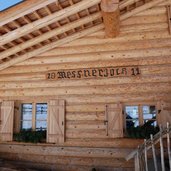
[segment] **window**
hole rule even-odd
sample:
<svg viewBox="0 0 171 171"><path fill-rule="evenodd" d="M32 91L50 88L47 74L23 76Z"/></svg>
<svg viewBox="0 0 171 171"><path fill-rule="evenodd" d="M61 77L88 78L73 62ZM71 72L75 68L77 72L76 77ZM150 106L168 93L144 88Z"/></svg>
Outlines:
<svg viewBox="0 0 171 171"><path fill-rule="evenodd" d="M153 126L157 126L156 115L156 109L155 105L127 105L129 106L125 106L125 128L136 127L144 124L148 124Z"/></svg>
<svg viewBox="0 0 171 171"><path fill-rule="evenodd" d="M23 104L22 104L21 121L21 129L25 129L42 130L46 130L47 128L47 103L25 103Z"/></svg>

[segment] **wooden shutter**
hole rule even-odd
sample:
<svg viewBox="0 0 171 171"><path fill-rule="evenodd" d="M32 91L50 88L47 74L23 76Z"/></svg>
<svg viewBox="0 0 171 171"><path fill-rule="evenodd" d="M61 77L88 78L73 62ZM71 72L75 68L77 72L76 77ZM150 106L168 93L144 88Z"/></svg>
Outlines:
<svg viewBox="0 0 171 171"><path fill-rule="evenodd" d="M123 136L123 120L122 109L122 105L120 104L110 104L106 105L106 112L107 128L107 135L112 138L124 137Z"/></svg>
<svg viewBox="0 0 171 171"><path fill-rule="evenodd" d="M1 141L5 142L6 141L12 141L13 139L13 128L14 112L14 102L12 101L3 101L1 105L1 129L0 131Z"/></svg>
<svg viewBox="0 0 171 171"><path fill-rule="evenodd" d="M171 103L169 102L165 102L163 101L159 103L158 106L158 112L159 110L158 115L159 115L158 118L159 119L158 123L164 125L162 126L166 126L167 122L171 123Z"/></svg>
<svg viewBox="0 0 171 171"><path fill-rule="evenodd" d="M65 139L65 107L65 101L63 100L51 100L48 105L48 120L47 137L47 142L52 143L63 143Z"/></svg>

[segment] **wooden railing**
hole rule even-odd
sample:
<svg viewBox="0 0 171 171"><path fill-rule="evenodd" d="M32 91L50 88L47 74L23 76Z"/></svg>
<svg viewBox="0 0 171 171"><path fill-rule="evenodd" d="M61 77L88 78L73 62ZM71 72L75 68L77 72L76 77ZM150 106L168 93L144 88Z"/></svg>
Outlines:
<svg viewBox="0 0 171 171"><path fill-rule="evenodd" d="M166 128L162 128L160 125L160 130L155 136L151 135L150 139L146 140L144 140L144 142L142 145L138 146L138 149L129 154L126 158L127 161L133 158L134 158L135 166L135 171L153 171L151 170L158 171L171 171L171 155L170 142L171 126L168 122ZM166 139L167 143L167 148L165 151L163 143L163 139ZM166 159L167 158L168 164L167 168L165 165Z"/></svg>

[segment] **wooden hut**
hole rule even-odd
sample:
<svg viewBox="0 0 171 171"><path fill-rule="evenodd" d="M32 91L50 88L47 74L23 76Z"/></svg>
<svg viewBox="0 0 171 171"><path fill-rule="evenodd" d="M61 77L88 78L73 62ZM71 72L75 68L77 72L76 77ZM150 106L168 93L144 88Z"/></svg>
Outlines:
<svg viewBox="0 0 171 171"><path fill-rule="evenodd" d="M112 170L133 170L133 161L127 162L123 158L141 143L142 139L131 139L126 128L140 126L151 120L153 126L171 121L171 0L27 0L0 13L0 105L1 109L0 116L0 157L4 159L32 162L32 166L47 169L77 171L88 171L94 169L107 171ZM45 142L36 144L14 141L14 134L19 134L23 129L46 130L47 134Z"/></svg>

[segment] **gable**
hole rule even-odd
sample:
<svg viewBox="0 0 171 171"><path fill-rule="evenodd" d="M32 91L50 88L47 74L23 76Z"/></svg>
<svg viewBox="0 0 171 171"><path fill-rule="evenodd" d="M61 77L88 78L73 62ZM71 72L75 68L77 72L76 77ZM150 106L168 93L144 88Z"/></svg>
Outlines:
<svg viewBox="0 0 171 171"><path fill-rule="evenodd" d="M27 9L27 13L23 11L23 15L19 14L15 14L20 18L14 17L13 16L13 20L7 19L2 21L2 25L0 29L2 34L0 42L0 49L1 53L0 60L0 70L4 69L18 63L28 59L36 56L57 47L63 46L63 45L85 36L90 35L95 32L99 32L101 30L105 27L103 23L101 12L100 5L101 0L96 0L88 1L84 0L80 1L65 1L61 0L57 3L52 0L47 2L45 0L41 3L37 4L37 8L32 6L32 10ZM152 7L162 3L170 3L169 1L163 0L151 0L146 2L145 4L141 1L136 1L136 3L132 3L132 1L126 0L122 0L119 5L121 14L120 18L121 22L140 13L140 12L145 11ZM9 21L6 24L5 21ZM121 30L122 33L122 27Z"/></svg>

